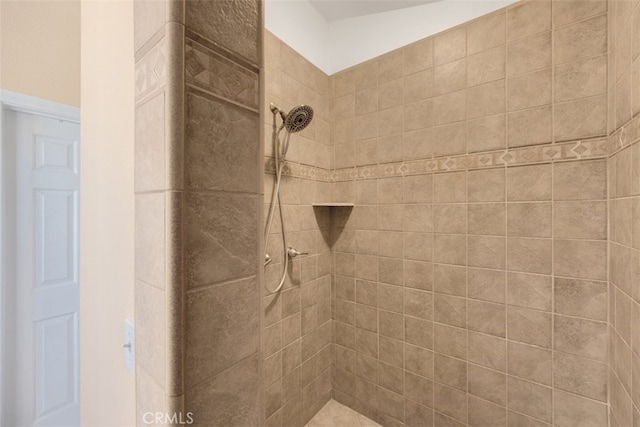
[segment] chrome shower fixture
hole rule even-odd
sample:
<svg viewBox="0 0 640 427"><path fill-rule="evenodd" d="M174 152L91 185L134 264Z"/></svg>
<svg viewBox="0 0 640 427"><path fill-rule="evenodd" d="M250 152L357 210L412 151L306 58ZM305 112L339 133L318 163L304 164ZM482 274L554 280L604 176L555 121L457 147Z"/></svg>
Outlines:
<svg viewBox="0 0 640 427"><path fill-rule="evenodd" d="M279 113L284 123L285 128L291 133L295 133L303 130L311 123L314 113L312 107L302 104L291 109L289 113L285 114L283 110L279 109L275 104L271 103L270 108L274 114Z"/></svg>

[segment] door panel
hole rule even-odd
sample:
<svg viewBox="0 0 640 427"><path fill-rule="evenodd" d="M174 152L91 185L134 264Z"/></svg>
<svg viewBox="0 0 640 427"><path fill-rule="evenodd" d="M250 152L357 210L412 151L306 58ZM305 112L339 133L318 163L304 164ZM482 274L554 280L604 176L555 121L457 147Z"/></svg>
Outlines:
<svg viewBox="0 0 640 427"><path fill-rule="evenodd" d="M16 146L16 328L16 409L15 424L19 426L79 426L79 310L78 257L79 125L67 122L18 112L10 112L15 123L14 138Z"/></svg>

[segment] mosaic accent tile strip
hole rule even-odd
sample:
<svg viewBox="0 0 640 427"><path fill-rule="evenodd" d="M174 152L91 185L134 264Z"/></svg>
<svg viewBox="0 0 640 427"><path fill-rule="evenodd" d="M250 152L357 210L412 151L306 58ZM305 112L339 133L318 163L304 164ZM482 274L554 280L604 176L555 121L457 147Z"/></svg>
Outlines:
<svg viewBox="0 0 640 427"><path fill-rule="evenodd" d="M136 102L140 102L165 84L166 76L166 65L167 61L166 44L166 38L162 38L150 51L135 64L134 77L135 75L134 88L134 94Z"/></svg>
<svg viewBox="0 0 640 427"><path fill-rule="evenodd" d="M185 76L188 83L255 110L259 109L259 75L246 69L192 40L187 39L185 49Z"/></svg>
<svg viewBox="0 0 640 427"><path fill-rule="evenodd" d="M283 175L326 182L331 182L331 171L326 169L292 162L285 162L283 173ZM275 174L275 160L269 157L265 157L264 164L265 172L268 173Z"/></svg>
<svg viewBox="0 0 640 427"><path fill-rule="evenodd" d="M607 157L610 143L605 137L595 139L574 141L565 143L521 148L438 158L421 159L352 168L339 169L331 171L324 169L286 161L283 175L334 182L386 177L416 175L443 172L542 163ZM265 158L265 173L275 173L275 164L273 158Z"/></svg>
<svg viewBox="0 0 640 427"><path fill-rule="evenodd" d="M617 129L608 139L608 154L611 155L632 144L640 138L640 114L630 120L624 125Z"/></svg>

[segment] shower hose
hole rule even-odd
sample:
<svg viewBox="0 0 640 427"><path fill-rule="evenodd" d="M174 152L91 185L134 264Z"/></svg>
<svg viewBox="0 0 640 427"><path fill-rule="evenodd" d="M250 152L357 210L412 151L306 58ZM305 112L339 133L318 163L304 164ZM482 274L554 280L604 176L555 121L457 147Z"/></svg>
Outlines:
<svg viewBox="0 0 640 427"><path fill-rule="evenodd" d="M287 130L282 145L280 142L280 134L284 127L284 122L279 128L276 133L276 114L274 111L273 139L276 173L276 177L272 194L269 212L267 218L264 241L266 250L274 216L276 200L279 208L283 244L284 262L284 268L278 285L274 290L270 289L265 278L265 288L270 293L276 293L281 289L285 281L288 267L289 259L287 252L287 247L284 216L279 191L285 160L285 156L288 150L289 142L291 133ZM266 252L264 257L267 258Z"/></svg>

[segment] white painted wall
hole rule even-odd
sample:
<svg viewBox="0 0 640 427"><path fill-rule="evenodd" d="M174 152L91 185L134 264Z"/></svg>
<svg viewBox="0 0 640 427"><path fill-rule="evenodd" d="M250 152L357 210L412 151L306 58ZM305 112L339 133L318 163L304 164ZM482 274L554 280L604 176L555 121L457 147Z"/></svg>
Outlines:
<svg viewBox="0 0 640 427"><path fill-rule="evenodd" d="M494 11L513 3L518 0L444 0L409 8L328 22L315 9L307 0L266 0L265 27L326 73L330 75L380 55Z"/></svg>
<svg viewBox="0 0 640 427"><path fill-rule="evenodd" d="M125 366L123 348L125 319L133 319L134 307L134 71L133 0L82 0L81 15L81 110L82 124L80 225L81 251L81 426L86 427L121 427L135 425L135 376Z"/></svg>

